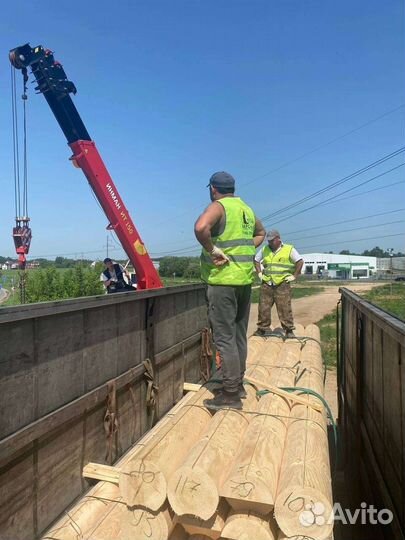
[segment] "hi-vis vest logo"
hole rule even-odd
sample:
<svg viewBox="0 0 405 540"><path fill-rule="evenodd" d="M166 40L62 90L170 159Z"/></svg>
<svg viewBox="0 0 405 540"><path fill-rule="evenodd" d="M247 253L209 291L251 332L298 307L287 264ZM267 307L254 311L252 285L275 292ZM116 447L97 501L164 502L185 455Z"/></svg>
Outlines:
<svg viewBox="0 0 405 540"><path fill-rule="evenodd" d="M249 218L245 211L244 210L240 210L242 211L242 227L245 229L253 229L254 224L253 221L249 220Z"/></svg>

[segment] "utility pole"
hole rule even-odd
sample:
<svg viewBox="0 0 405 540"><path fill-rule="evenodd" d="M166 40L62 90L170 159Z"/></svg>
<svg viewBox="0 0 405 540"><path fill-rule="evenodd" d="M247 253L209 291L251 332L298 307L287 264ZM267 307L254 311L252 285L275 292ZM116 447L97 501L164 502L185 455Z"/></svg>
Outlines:
<svg viewBox="0 0 405 540"><path fill-rule="evenodd" d="M392 291L393 273L393 255L394 249L392 248L388 248L387 251L389 253L390 259L390 272L391 276L390 285L390 292L392 298Z"/></svg>

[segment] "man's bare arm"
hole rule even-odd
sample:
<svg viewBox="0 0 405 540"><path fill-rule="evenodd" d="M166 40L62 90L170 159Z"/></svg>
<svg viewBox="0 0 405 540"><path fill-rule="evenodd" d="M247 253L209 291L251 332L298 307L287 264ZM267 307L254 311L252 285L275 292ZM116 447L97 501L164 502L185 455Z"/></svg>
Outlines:
<svg viewBox="0 0 405 540"><path fill-rule="evenodd" d="M265 238L266 234L266 232L260 220L256 217L255 226L254 237L253 241L256 248L261 245Z"/></svg>
<svg viewBox="0 0 405 540"><path fill-rule="evenodd" d="M207 251L208 251L210 254L214 247L212 240L211 233L212 228L216 225L223 215L223 209L222 205L216 202L212 202L206 209L197 220L195 224L194 229L195 235L198 241L203 247Z"/></svg>
<svg viewBox="0 0 405 540"><path fill-rule="evenodd" d="M303 259L301 259L295 263L295 268L294 275L296 279L301 273L302 268L304 263Z"/></svg>

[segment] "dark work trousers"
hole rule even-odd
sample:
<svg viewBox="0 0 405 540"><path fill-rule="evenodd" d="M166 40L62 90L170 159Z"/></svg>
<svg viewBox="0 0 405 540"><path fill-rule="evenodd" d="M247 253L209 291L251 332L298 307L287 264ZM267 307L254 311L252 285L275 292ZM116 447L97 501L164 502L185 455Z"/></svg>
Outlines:
<svg viewBox="0 0 405 540"><path fill-rule="evenodd" d="M221 359L224 389L229 392L237 392L245 374L247 353L247 331L250 308L251 285L236 286L207 285L208 312L209 319L213 333L214 342Z"/></svg>

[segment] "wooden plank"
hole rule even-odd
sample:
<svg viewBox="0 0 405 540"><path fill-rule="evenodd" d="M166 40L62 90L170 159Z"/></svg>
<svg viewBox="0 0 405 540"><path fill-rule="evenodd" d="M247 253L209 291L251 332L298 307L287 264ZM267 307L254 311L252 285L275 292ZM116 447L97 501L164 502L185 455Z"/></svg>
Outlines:
<svg viewBox="0 0 405 540"><path fill-rule="evenodd" d="M339 290L343 297L350 299L351 304L358 310L363 313L379 326L385 333L389 335L402 346L405 346L405 323L398 318L393 316L364 299L360 297L360 296L345 288L340 288Z"/></svg>
<svg viewBox="0 0 405 540"><path fill-rule="evenodd" d="M383 432L385 451L384 463L389 459L395 471L398 478L402 478L402 454L403 450L402 441L401 409L400 405L401 401L401 394L400 349L398 344L389 336L384 336L383 350L384 356L383 360L384 364L383 374L384 396L384 428Z"/></svg>
<svg viewBox="0 0 405 540"><path fill-rule="evenodd" d="M401 529L401 523L398 516L388 488L384 478L382 472L375 459L373 448L366 429L362 421L360 424L360 429L362 437L362 441L367 458L369 467L372 471L374 485L378 487L379 494L384 503L384 508L390 509L393 513L393 520L389 526L387 525L392 532L392 538L399 540L405 540L405 536Z"/></svg>
<svg viewBox="0 0 405 540"><path fill-rule="evenodd" d="M35 365L34 342L34 325L32 319L19 322L0 325L0 394L1 398L0 415L0 440L35 420L35 411L34 392L35 380L34 373Z"/></svg>
<svg viewBox="0 0 405 540"><path fill-rule="evenodd" d="M100 537L93 533L96 529L99 534L98 526L103 520L110 521L111 512L118 505L122 506L121 498L118 486L107 482L99 482L97 485L90 489L88 493L69 509L57 523L56 522L43 538L43 540L51 538L55 540L73 540L71 535L77 531L77 524L80 528L81 532L85 538L90 538L93 540ZM162 431L190 400L190 395L186 396L136 444L137 445L120 458L116 465L119 469L127 463L139 452L143 451L143 448L157 437L160 437ZM148 513L143 516L138 516L146 526L148 520L145 521L146 517L152 519ZM115 518L111 522L113 526L112 530L116 535L115 526ZM129 535L130 538L138 538L137 536ZM101 529L101 533L105 535L105 530ZM107 540L108 537L103 536L102 540Z"/></svg>
<svg viewBox="0 0 405 540"><path fill-rule="evenodd" d="M58 433L53 433L51 438L39 439L37 456L38 464L38 472L36 492L37 500L37 510L38 532L45 530L53 521L69 504L83 492L81 475L82 461L81 457L82 451L83 422L76 421L64 426Z"/></svg>
<svg viewBox="0 0 405 540"><path fill-rule="evenodd" d="M35 337L37 344L37 376L38 408L37 415L41 417L75 399L85 392L83 376L83 312L77 312L42 318L36 323ZM108 376L102 382L109 378Z"/></svg>
<svg viewBox="0 0 405 540"><path fill-rule="evenodd" d="M83 469L83 474L82 472L84 478L93 479L113 483L118 485L119 479L119 475L121 471L120 467L111 466L99 463L89 462Z"/></svg>
<svg viewBox="0 0 405 540"><path fill-rule="evenodd" d="M36 439L46 434L59 427L66 422L82 414L85 410L90 409L96 406L108 396L108 382L99 387L55 411L32 423L13 434L0 441L0 463L3 462L19 449ZM123 374L115 380L116 389L118 389L133 381L143 375L144 371L143 365L139 365Z"/></svg>
<svg viewBox="0 0 405 540"><path fill-rule="evenodd" d="M86 311L85 326L85 341L83 347L83 366L85 385L84 391L88 392L99 386L106 381L115 378L118 374L118 327L121 322L117 319L116 306L112 306L110 310L103 308L94 309Z"/></svg>
<svg viewBox="0 0 405 540"><path fill-rule="evenodd" d="M124 303L131 303L144 300L145 299L165 296L182 293L189 293L199 299L199 303L204 302L199 295L200 291L205 291L205 285L201 284L191 284L172 287L168 287L157 289L152 289L141 291L124 293L109 295L102 295L58 301L54 301L2 308L0 312L0 324L16 321L76 311L80 310L104 307L109 310L112 305Z"/></svg>
<svg viewBox="0 0 405 540"><path fill-rule="evenodd" d="M375 453L376 459L380 467L383 467L384 457L384 448L383 431L384 425L383 421L384 415L384 398L383 369L384 365L383 358L383 332L374 322L373 343L373 349L372 349L374 369L373 370L373 377L371 390L372 402L372 416L373 426L369 431L371 437L373 441L373 449Z"/></svg>
<svg viewBox="0 0 405 540"><path fill-rule="evenodd" d="M200 384L185 382L184 381L183 388L185 392L187 392L191 391L192 392L196 392L201 389L202 385Z"/></svg>
<svg viewBox="0 0 405 540"><path fill-rule="evenodd" d="M0 538L3 540L31 540L35 537L36 531L36 526L34 520L36 500L34 491L35 485L34 460L32 455L22 455L4 468L0 469Z"/></svg>
<svg viewBox="0 0 405 540"><path fill-rule="evenodd" d="M133 303L124 303L116 305L119 324L118 325L118 374L123 373L138 363L140 359L145 358L145 332L144 328L145 306L145 301L140 301Z"/></svg>

